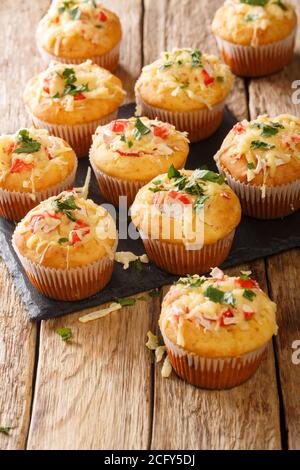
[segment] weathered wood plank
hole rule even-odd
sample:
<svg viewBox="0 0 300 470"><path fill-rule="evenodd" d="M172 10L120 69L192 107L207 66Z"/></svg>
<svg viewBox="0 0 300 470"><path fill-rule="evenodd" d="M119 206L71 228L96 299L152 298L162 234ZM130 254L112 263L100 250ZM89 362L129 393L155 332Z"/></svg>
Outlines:
<svg viewBox="0 0 300 470"><path fill-rule="evenodd" d="M300 338L300 327L299 320L300 300L298 284L300 252L296 249L286 253L271 257L267 261L267 267L270 290L272 295L278 306L278 314L279 332L276 340L280 382L282 390L283 402L283 407L285 415L285 425L287 433L287 444L290 449L300 449L300 398L298 393L300 382L300 366L292 363L292 343ZM294 80L299 80L300 58L300 31L298 28L297 50L292 64L280 73L264 79L251 81L249 89L250 106L251 118L255 118L257 115L267 113L272 116L283 113L289 113L300 116L300 106L292 102L292 95L295 90L291 87ZM298 13L300 16L300 4L295 1Z"/></svg>
<svg viewBox="0 0 300 470"><path fill-rule="evenodd" d="M267 359L252 379L247 383L233 390L218 392L200 390L184 383L173 374L170 379L161 379L160 368L156 366L154 394L154 417L151 447L155 449L275 449L280 448L279 408L276 383L273 348L270 346ZM210 24L214 12L223 0L216 0L212 2L187 0L180 2L175 0L155 2L145 0L144 52L145 62L150 62L158 56L161 50L174 47L199 47L202 51L217 52L214 40L210 33ZM237 78L234 89L229 101L229 107L239 120L248 116L247 99L244 81ZM266 289L264 262L258 261L246 267L238 267L229 271L235 273L244 268L251 269L263 287ZM157 25L157 38L155 42L151 40L153 36L153 24Z"/></svg>
<svg viewBox="0 0 300 470"><path fill-rule="evenodd" d="M8 437L0 433L0 449L24 449L29 425L29 418L31 401L36 335L36 326L28 321L24 308L2 260L0 266L0 368L1 379L0 406L0 426L13 428ZM2 53L0 59L0 125L1 133L14 132L27 123L22 102L23 85L33 72L38 69L39 60L34 54L35 48L32 39L32 23L36 23L49 1L32 2L1 0L0 5L0 40Z"/></svg>
<svg viewBox="0 0 300 470"><path fill-rule="evenodd" d="M58 449L147 448L151 423L151 365L148 354L144 347L144 338L151 324L151 318L154 309L158 310L159 306L158 300L149 300L145 302L139 301L135 307L127 308L99 321L84 325L78 323L78 318L82 313L68 316L61 319L42 323L40 343L40 352L35 395L28 445L28 449ZM124 32L121 65L117 71L129 93L126 100L133 101L133 84L140 72L142 54L141 41L142 1L132 0L126 4L126 12L122 4L116 0L102 2L120 14ZM74 342L65 345L54 331L61 326L70 326L74 334Z"/></svg>

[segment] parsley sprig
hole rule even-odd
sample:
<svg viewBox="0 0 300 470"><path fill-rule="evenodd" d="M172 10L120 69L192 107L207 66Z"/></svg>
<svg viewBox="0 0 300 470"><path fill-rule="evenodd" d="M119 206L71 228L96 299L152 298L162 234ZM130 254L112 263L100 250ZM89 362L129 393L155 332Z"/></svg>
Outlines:
<svg viewBox="0 0 300 470"><path fill-rule="evenodd" d="M18 135L17 142L17 146L14 150L13 153L18 154L26 153L31 154L39 151L41 147L41 144L37 141L31 138L29 134L29 131L25 129L21 130L20 130Z"/></svg>
<svg viewBox="0 0 300 470"><path fill-rule="evenodd" d="M135 122L134 131L133 129L133 134L136 140L140 140L142 137L142 136L147 134L150 133L151 130L146 126L144 124L140 118L137 118Z"/></svg>
<svg viewBox="0 0 300 470"><path fill-rule="evenodd" d="M236 300L233 295L234 294L230 291L225 291L227 292L221 291L221 290L210 285L206 290L203 295L213 302L218 303L224 305L228 305L235 306L236 302Z"/></svg>
<svg viewBox="0 0 300 470"><path fill-rule="evenodd" d="M254 6L265 6L268 2L270 0L240 0L240 3L242 3Z"/></svg>
<svg viewBox="0 0 300 470"><path fill-rule="evenodd" d="M76 216L72 213L77 209L81 209L76 205L75 200L73 195L71 195L64 199L62 198L57 198L52 201L52 206L55 212L61 212L65 214L70 220L74 222L76 221Z"/></svg>
<svg viewBox="0 0 300 470"><path fill-rule="evenodd" d="M63 70L63 74L59 76L64 79L64 90L62 94L57 93L51 98L59 98L63 97L67 95L75 96L79 93L82 93L90 90L89 89L88 83L77 86L75 84L77 80L76 73L75 75L75 70L72 68L68 68L68 67Z"/></svg>
<svg viewBox="0 0 300 470"><path fill-rule="evenodd" d="M70 328L62 327L63 328L58 328L56 331L56 333L60 336L63 341L67 342L72 339L73 335L72 330Z"/></svg>
<svg viewBox="0 0 300 470"><path fill-rule="evenodd" d="M275 146L266 142L258 140L253 140L251 143L250 148L253 150L259 149L260 150L269 150L275 148Z"/></svg>
<svg viewBox="0 0 300 470"><path fill-rule="evenodd" d="M197 275L190 275L188 276L183 278L179 278L179 280L175 282L176 285L180 284L190 288L197 288L201 286L206 280L206 278L205 277L201 277Z"/></svg>
<svg viewBox="0 0 300 470"><path fill-rule="evenodd" d="M272 122L269 124L264 123L260 122L255 122L252 127L255 128L261 129L262 133L261 134L262 137L268 137L266 138L276 135L279 131L279 129L284 129L284 126L281 124L276 122Z"/></svg>
<svg viewBox="0 0 300 470"><path fill-rule="evenodd" d="M192 63L192 67L196 68L197 67L201 67L202 65L201 59L202 55L202 54L200 50L193 50L191 53Z"/></svg>
<svg viewBox="0 0 300 470"><path fill-rule="evenodd" d="M71 0L72 1L64 1L61 7L59 7L58 12L60 14L62 14L67 11L70 17L73 21L80 19L81 15L81 12L78 6L76 6L75 2Z"/></svg>

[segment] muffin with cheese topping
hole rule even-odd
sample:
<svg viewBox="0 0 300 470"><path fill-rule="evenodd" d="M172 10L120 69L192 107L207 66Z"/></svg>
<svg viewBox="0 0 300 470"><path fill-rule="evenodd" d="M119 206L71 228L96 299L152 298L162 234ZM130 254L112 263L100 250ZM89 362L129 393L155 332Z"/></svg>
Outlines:
<svg viewBox="0 0 300 470"><path fill-rule="evenodd" d="M194 142L206 138L215 132L221 123L224 109L224 102L232 87L233 77L228 66L222 63L215 56L203 54L200 50L186 49L175 49L171 52L163 52L160 58L151 64L144 67L135 87L137 106L137 112L147 116L153 119L157 117L163 121L171 123L179 130L188 132L190 141Z"/></svg>
<svg viewBox="0 0 300 470"><path fill-rule="evenodd" d="M228 0L217 10L212 25L212 29L217 41L220 53L224 60L236 75L254 77L271 74L280 70L292 60L295 44L297 17L295 8L288 0Z"/></svg>
<svg viewBox="0 0 300 470"><path fill-rule="evenodd" d="M169 358L175 371L181 378L198 387L213 389L222 389L234 387L249 379L258 368L263 358L267 346L273 335L277 333L276 316L276 305L261 289L256 281L252 279L248 273L233 277L227 276L218 268L214 268L209 277L194 275L179 279L171 288L163 300L159 324L167 349Z"/></svg>
<svg viewBox="0 0 300 470"><path fill-rule="evenodd" d="M120 196L126 196L128 205L131 205L139 189L156 176L167 172L172 163L177 170L184 167L189 150L188 140L185 134L178 131L172 125L156 120L151 120L145 117L139 118L133 118L116 120L105 126L99 127L96 132L90 152L90 160L96 176L101 192L106 199L118 206Z"/></svg>
<svg viewBox="0 0 300 470"><path fill-rule="evenodd" d="M199 170L192 171L186 170L178 171L172 165L167 173L155 178L139 191L131 208L131 219L139 231L149 258L165 271L175 274L204 273L214 266L223 262L229 253L236 228L241 218L241 208L238 198L230 188L225 184L223 176L208 170Z"/></svg>
<svg viewBox="0 0 300 470"><path fill-rule="evenodd" d="M77 158L71 147L63 140L57 137L50 136L47 130L22 129L12 135L0 135L0 215L12 221L17 221L23 218L28 211L45 199L73 186L77 165Z"/></svg>
<svg viewBox="0 0 300 470"><path fill-rule="evenodd" d="M271 118L265 114L250 122L245 120L236 124L225 139L215 158L219 171L225 175L228 183L240 198L243 211L246 215L264 219L272 219L287 216L300 208L300 120L296 117L289 115L281 115Z"/></svg>
<svg viewBox="0 0 300 470"><path fill-rule="evenodd" d="M100 66L112 71L116 69L119 61L119 52L122 35L121 25L117 15L101 5L98 0L74 0L70 1L58 0L54 0L51 5L46 15L43 17L38 26L36 36L37 46L44 61L48 63L54 60L64 63L71 64L79 64L89 59Z"/></svg>
<svg viewBox="0 0 300 470"><path fill-rule="evenodd" d="M49 298L72 301L87 298L102 289L109 281L112 275L114 255L118 238L114 221L107 211L90 200L86 200L74 191L66 191L44 201L29 212L23 220L17 226L13 235L13 246L31 283L43 294Z"/></svg>
<svg viewBox="0 0 300 470"><path fill-rule="evenodd" d="M45 71L34 77L28 82L24 94L24 100L26 108L35 126L48 129L50 133L63 138L72 146L79 157L87 155L91 142L91 138L98 126L106 124L116 117L118 108L122 103L125 94L120 80L109 72L88 60L80 65L66 65L58 63L51 63Z"/></svg>

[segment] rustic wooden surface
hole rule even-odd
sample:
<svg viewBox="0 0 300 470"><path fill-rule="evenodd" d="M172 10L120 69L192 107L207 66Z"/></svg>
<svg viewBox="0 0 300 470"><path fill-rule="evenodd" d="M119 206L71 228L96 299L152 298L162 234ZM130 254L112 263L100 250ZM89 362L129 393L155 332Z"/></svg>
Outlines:
<svg viewBox="0 0 300 470"><path fill-rule="evenodd" d="M299 278L300 253L298 249L228 271L233 273L243 268L251 269L258 280L278 304L279 335L269 349L267 359L253 378L242 386L230 391L214 392L199 390L180 381L174 374L168 379L161 379L160 366L155 365L144 345L147 331L156 329L161 299L145 296L147 301L138 300L134 307L127 307L101 320L86 325L78 323L78 313L57 320L43 321L40 327L28 321L3 262L0 266L0 366L1 375L0 426L13 427L8 437L0 433L0 449L151 449L259 449L300 448L300 365L292 365L292 342L300 338L300 323L297 316L300 307ZM222 0L182 0L131 0L125 3L116 0L102 2L120 14L124 30L121 65L118 71L127 91L127 102L133 100L133 86L142 65L154 60L161 50L176 46L196 46L214 53L216 49L210 30L211 17ZM41 66L34 44L34 26L48 7L49 0L34 2L27 0L1 0L0 5L0 40L3 52L0 59L0 114L1 132L10 132L27 123L21 99L24 82ZM291 103L291 82L298 78L300 58L298 54L288 70L269 78L249 81L237 79L228 104L238 119L262 113L292 112L299 115L299 108ZM74 338L70 344L64 344L54 330L62 326L72 327ZM297 49L300 55L300 36Z"/></svg>

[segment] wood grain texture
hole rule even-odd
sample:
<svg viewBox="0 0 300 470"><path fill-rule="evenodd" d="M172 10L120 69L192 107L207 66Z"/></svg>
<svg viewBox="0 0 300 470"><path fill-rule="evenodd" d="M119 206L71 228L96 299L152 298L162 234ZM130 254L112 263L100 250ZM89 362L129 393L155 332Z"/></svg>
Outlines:
<svg viewBox="0 0 300 470"><path fill-rule="evenodd" d="M146 332L151 328L151 317L159 308L159 299L151 299L150 302L138 301L134 307L126 307L102 319L86 324L78 323L78 314L69 315L61 319L42 322L40 345L40 354L34 403L28 443L28 449L146 449L148 445L151 421L151 364L149 354L145 347ZM57 328L66 326L72 329L74 339L69 343L64 343L56 332Z"/></svg>
<svg viewBox="0 0 300 470"><path fill-rule="evenodd" d="M220 392L199 390L184 383L173 374L169 380L161 379L160 366L156 367L154 394L154 416L151 448L158 449L280 449L280 429L276 380L273 349L270 345L267 359L253 378L247 383L233 390ZM146 64L155 59L161 51L175 47L197 47L210 53L217 53L214 38L209 34L212 16L223 0L202 1L185 0L179 3L175 0L154 2L146 0L144 19L144 56ZM244 81L237 78L229 102L229 107L238 119L247 118L248 114L246 89ZM264 262L260 261L247 266L266 289ZM156 23L160 33L156 41L152 41L154 23ZM237 267L229 272L235 273L244 267Z"/></svg>
<svg viewBox="0 0 300 470"><path fill-rule="evenodd" d="M280 380L282 391L287 439L287 444L290 449L300 449L300 399L299 395L300 377L300 365L294 365L291 358L292 354L292 343L296 340L300 340L300 325L299 320L300 302L298 274L300 255L300 250L292 250L292 251L268 258L267 264L269 283L271 293L278 306L278 315L279 331L276 341L276 346ZM261 114L267 113L272 116L287 112L300 117L300 104L293 103L292 95L295 90L291 87L294 80L300 80L300 31L298 27L298 32L296 53L292 64L283 71L268 78L257 80L252 80L249 87L250 113L252 119ZM300 8L299 2L295 1L299 18Z"/></svg>
<svg viewBox="0 0 300 470"><path fill-rule="evenodd" d="M0 374L1 379L0 400L0 426L13 428L8 437L0 433L0 449L23 449L25 446L29 424L36 336L36 326L28 321L24 308L19 297L15 291L12 280L1 259L0 266ZM48 4L48 0L41 0L37 2L32 2L1 0L0 5L0 40L1 46L0 69L0 125L1 133L14 132L28 123L24 110L22 99L24 83L38 70L39 60L35 53L35 46L32 40L32 24L36 23Z"/></svg>

